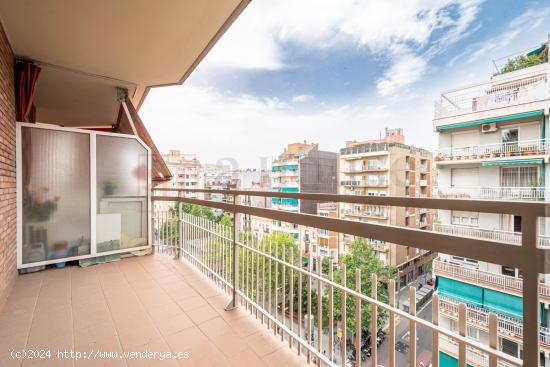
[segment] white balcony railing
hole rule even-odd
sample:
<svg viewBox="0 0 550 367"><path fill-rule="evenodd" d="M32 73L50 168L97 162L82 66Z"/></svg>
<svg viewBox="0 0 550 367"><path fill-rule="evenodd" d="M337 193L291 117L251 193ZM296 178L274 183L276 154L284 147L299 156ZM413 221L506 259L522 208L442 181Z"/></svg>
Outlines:
<svg viewBox="0 0 550 367"><path fill-rule="evenodd" d="M519 245L521 244L521 232L515 232L492 229L486 229L475 227L457 225L441 224L433 224L433 231L452 235L485 239L493 241L504 242ZM550 236L542 235L539 234L538 239L538 247L550 248Z"/></svg>
<svg viewBox="0 0 550 367"><path fill-rule="evenodd" d="M419 180L420 187L421 186L426 186L428 185L428 181L424 179L423 179Z"/></svg>
<svg viewBox="0 0 550 367"><path fill-rule="evenodd" d="M466 347L466 360L468 363L468 365L479 367L490 367L489 359L486 353L484 353L474 348ZM459 349L459 343L446 336L439 336L439 347L443 352L456 358L458 357ZM502 361L498 361L497 364L498 367L512 367L515 365Z"/></svg>
<svg viewBox="0 0 550 367"><path fill-rule="evenodd" d="M385 179L371 179L367 180L341 180L341 185L346 186L355 186L374 187L384 187L388 186L388 181Z"/></svg>
<svg viewBox="0 0 550 367"><path fill-rule="evenodd" d="M473 186L471 187L464 186L460 187L438 187L438 196L442 198L460 198L465 199L469 198L476 199L505 200L541 200L545 199L545 187L487 187Z"/></svg>
<svg viewBox="0 0 550 367"><path fill-rule="evenodd" d="M180 194L205 190L155 189L152 200L190 203L235 213L231 225L224 226L211 220L172 210L164 213L155 213L152 225L153 244L159 250L179 255L230 295L230 307L238 307L258 315L258 321L287 342L290 347L306 354L318 364L332 367L349 365L351 345L357 350L353 359L358 367L370 351L371 364L377 365L379 356L377 344L373 343L368 352L362 348L367 342L364 337L365 332L377 333L380 323L389 323L388 339L395 344L397 317L408 327L409 365L416 366L417 327L427 328L433 336L432 361L438 366L439 353L446 350L437 344L441 337L450 337L458 346L458 364L464 366L472 351L477 351L494 365L500 360L516 366L536 366L539 360L540 328L537 319L527 317L540 311L536 292L524 292L525 306L523 310L523 361L494 348L438 325L439 315L435 313L431 322L416 315L416 287L409 288L409 313L395 307L395 281L384 274L383 286L376 274L364 274L355 262L332 263L332 267L322 266L321 257L309 252L305 254L296 242L280 241L277 236L261 238L245 230L239 231L238 220L244 215L299 226L311 226L357 237L364 237L378 241L429 248L432 252L443 252L453 256L470 257L483 261L520 268L527 290L539 285L539 274L550 272L550 265L543 261L524 262L525 258L544 256L547 250L523 246L506 245L496 241L467 238L411 228L286 212L238 204L221 203L198 199L189 199ZM425 200L397 197L344 196L324 194L290 194L269 192L228 190L222 193L238 203L239 196L287 198L364 205L394 206L440 210L465 210L465 202L461 200ZM517 202L512 206L504 208L507 213L521 215L526 237L535 237L537 218L546 215L545 207L529 202ZM502 202L468 201L468 210L501 214L503 210ZM458 324L462 327L466 322L465 304L461 303ZM371 314L369 325L363 325L361 320L362 310ZM397 360L395 348L391 345L386 348L390 360ZM368 289L361 289L366 276L371 278ZM496 333L497 324L490 322L490 333ZM178 197L164 195L164 192L177 191ZM353 302L355 312L345 312ZM342 312L336 312L335 302L340 305ZM406 361L398 360L399 365L406 365Z"/></svg>
<svg viewBox="0 0 550 367"><path fill-rule="evenodd" d="M511 318L501 314L497 314L498 320L497 324L499 335L521 340L523 335L523 325L521 320ZM483 329L487 331L489 327L489 313L487 310L471 305L467 305L467 322L475 327ZM455 319L458 319L459 309L459 302L441 296L439 297L440 307L440 312ZM542 345L546 348L550 348L550 329L542 326L541 325L539 338Z"/></svg>
<svg viewBox="0 0 550 367"><path fill-rule="evenodd" d="M459 161L480 160L493 158L520 157L527 157L537 155L543 155L550 154L550 144L544 139L527 140L509 143L500 143L468 146L464 147L455 147L441 148L434 151L435 159L436 162L447 161Z"/></svg>
<svg viewBox="0 0 550 367"><path fill-rule="evenodd" d="M483 286L487 286L493 288L518 295L522 296L523 284L523 280L522 279L495 273L484 271L474 268L443 261L439 260L433 260L433 270L435 275L441 275L463 280L467 282ZM546 300L550 300L550 285L539 283L539 295Z"/></svg>
<svg viewBox="0 0 550 367"><path fill-rule="evenodd" d="M465 87L442 93L439 101L435 101L435 119L476 112L490 110L497 108L511 106L543 100L550 98L547 76L548 68L548 64L526 69L518 75L507 78L500 77L494 80Z"/></svg>
<svg viewBox="0 0 550 367"><path fill-rule="evenodd" d="M388 215L387 211L383 210L373 211L365 211L349 209L343 209L342 212L343 215L351 216L366 217L370 217L382 219L388 219Z"/></svg>

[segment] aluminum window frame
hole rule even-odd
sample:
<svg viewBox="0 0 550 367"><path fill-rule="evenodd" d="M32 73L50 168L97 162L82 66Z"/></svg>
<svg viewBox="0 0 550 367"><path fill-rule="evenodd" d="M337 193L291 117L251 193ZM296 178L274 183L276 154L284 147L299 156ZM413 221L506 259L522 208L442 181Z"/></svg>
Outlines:
<svg viewBox="0 0 550 367"><path fill-rule="evenodd" d="M69 127L64 127L56 125L44 123L30 123L17 121L16 124L16 249L17 269L23 269L53 264L57 263L117 254L120 254L152 248L152 215L153 211L152 204L152 158L151 149L136 135L105 132ZM23 187L22 176L22 127L86 134L89 136L90 148L90 254L82 255L23 264L22 257L23 235L23 218L22 214L23 204L22 191ZM96 136L109 136L121 138L132 139L138 142L147 152L147 192L146 196L147 208L147 245L115 250L97 253L97 225L96 221L97 211L97 183L96 179L97 167L97 143Z"/></svg>

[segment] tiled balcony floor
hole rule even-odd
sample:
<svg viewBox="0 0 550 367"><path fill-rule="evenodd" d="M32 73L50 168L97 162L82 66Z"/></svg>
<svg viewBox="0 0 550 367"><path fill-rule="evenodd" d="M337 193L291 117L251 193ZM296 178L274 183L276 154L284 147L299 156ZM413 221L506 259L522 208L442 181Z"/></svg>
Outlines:
<svg viewBox="0 0 550 367"><path fill-rule="evenodd" d="M305 365L304 360L263 325L243 309L223 311L229 299L223 292L184 261L175 261L165 255L126 258L118 262L82 268L74 266L19 276L4 307L0 312L0 366L191 366L294 366ZM128 356L105 359L58 359L57 350L84 352L96 351L120 353L154 351L188 352L190 357L177 360L139 359ZM11 359L10 351L23 349L32 350L52 350L52 359Z"/></svg>

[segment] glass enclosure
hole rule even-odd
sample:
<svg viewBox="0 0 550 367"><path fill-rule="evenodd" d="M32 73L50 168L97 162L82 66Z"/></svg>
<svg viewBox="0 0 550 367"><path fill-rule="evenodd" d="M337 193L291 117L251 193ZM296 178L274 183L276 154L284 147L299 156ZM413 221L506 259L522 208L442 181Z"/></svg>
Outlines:
<svg viewBox="0 0 550 367"><path fill-rule="evenodd" d="M104 136L98 135L96 139L97 159L96 163L97 195L97 230L96 234L97 252L102 252L136 247L146 245L148 229L147 217L148 203L147 197L148 189L148 152L138 141L114 136Z"/></svg>
<svg viewBox="0 0 550 367"><path fill-rule="evenodd" d="M122 252L127 249L142 248L148 245L149 222L150 168L150 151L143 143L133 137L82 130L58 128L34 127L29 124L21 124L18 151L20 165L18 169L18 186L21 190L18 208L21 214L18 226L18 267L27 267L32 264L61 262L66 259L90 257L109 252Z"/></svg>
<svg viewBox="0 0 550 367"><path fill-rule="evenodd" d="M90 134L21 127L22 155L22 263L25 264L82 255L89 255L91 234L90 223Z"/></svg>

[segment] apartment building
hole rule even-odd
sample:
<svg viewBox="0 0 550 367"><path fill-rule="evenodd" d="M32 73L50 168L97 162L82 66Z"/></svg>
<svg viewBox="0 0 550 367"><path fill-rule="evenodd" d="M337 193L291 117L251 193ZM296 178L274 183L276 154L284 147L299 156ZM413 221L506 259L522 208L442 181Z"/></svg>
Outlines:
<svg viewBox="0 0 550 367"><path fill-rule="evenodd" d="M438 135L439 147L435 154L439 185L436 191L441 198L548 201L548 165L550 152L547 140L550 102L548 78L550 71L547 55L548 47L544 46L532 52L544 53L545 63L493 76L489 81L445 91L435 106L434 128ZM455 330L457 326L457 302L465 302L468 306L468 336L488 344L488 312L498 313L498 346L501 351L521 358L523 349L522 340L522 275L518 269L459 257L440 254L433 267L437 281L441 313L440 324ZM436 232L521 245L522 220L520 216L462 211L439 211L437 223L432 226ZM550 366L550 333L547 329L550 287L547 278L539 285L541 366ZM550 246L550 227L548 222L540 220L538 242L540 248Z"/></svg>
<svg viewBox="0 0 550 367"><path fill-rule="evenodd" d="M231 172L232 177L231 182L234 189L242 191L271 191L271 170L247 169L240 170L235 170ZM265 234L271 233L273 229L273 221L269 219L265 218L247 215L243 215L241 223L241 228L256 235L260 238ZM236 201L240 204L260 208L271 208L271 201L269 198L249 195L240 195Z"/></svg>
<svg viewBox="0 0 550 367"><path fill-rule="evenodd" d="M339 261L338 260L343 251L338 233L333 231L306 226L299 226L300 234L300 247L303 253L307 253L311 252L314 258L318 256L325 257L331 257L335 263ZM316 214L323 217L338 218L338 207L336 203L318 203Z"/></svg>
<svg viewBox="0 0 550 367"><path fill-rule="evenodd" d="M405 138L402 129L385 129L384 136L376 140L346 142L346 147L340 150L340 194L353 195L427 197L432 197L432 155L429 151L405 144ZM428 229L432 222L433 213L429 210L375 205L341 204L340 214L343 219L382 224L387 224L424 229ZM384 264L396 266L399 272L400 286L404 286L427 271L427 265L434 256L432 253L406 246L397 245L376 240L369 240ZM343 241L346 245L354 239L350 236L344 236Z"/></svg>
<svg viewBox="0 0 550 367"><path fill-rule="evenodd" d="M205 189L212 190L227 190L236 188L232 184L232 174L230 165L216 164L203 164L202 171L203 180ZM205 199L209 200L222 202L226 200L226 196L220 193L209 193L205 195Z"/></svg>
<svg viewBox="0 0 550 367"><path fill-rule="evenodd" d="M305 142L288 144L284 151L272 162L271 179L272 187L275 192L292 193L337 193L337 153L319 150L318 144L309 144ZM272 208L286 211L313 214L317 213L317 202L309 200L300 200L292 198L272 198ZM299 230L298 225L275 221L273 229L290 233L297 241L299 238Z"/></svg>
<svg viewBox="0 0 550 367"><path fill-rule="evenodd" d="M157 186L159 188L197 189L204 189L204 180L202 170L202 166L195 154L187 154L183 153L179 150L169 150L168 154L161 154L172 175L171 180L164 182ZM167 210L170 205L170 202L157 202L155 205L155 209L160 211ZM185 193L185 197L198 197L197 193ZM168 193L166 194L174 195L174 193Z"/></svg>

